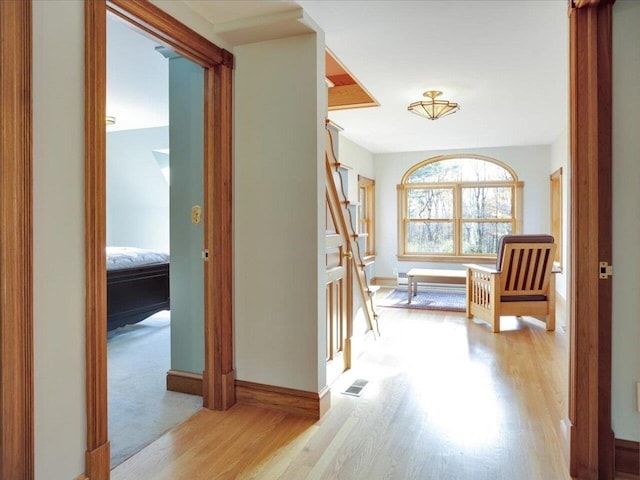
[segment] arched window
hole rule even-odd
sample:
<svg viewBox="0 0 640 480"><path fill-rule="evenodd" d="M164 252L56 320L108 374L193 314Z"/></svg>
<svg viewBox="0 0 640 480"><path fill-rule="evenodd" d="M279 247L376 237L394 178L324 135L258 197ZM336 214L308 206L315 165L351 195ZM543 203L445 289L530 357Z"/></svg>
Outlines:
<svg viewBox="0 0 640 480"><path fill-rule="evenodd" d="M522 184L509 166L495 159L479 155L447 155L428 159L414 166L406 172L398 188L399 210L399 245L398 259L403 260L457 261L475 261L495 258L499 238L504 234L519 232L519 215Z"/></svg>

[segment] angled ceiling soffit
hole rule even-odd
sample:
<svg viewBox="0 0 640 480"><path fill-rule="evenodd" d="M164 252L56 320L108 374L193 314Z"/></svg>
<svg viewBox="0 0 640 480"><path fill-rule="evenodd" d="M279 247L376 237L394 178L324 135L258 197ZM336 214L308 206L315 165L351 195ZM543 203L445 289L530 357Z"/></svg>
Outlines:
<svg viewBox="0 0 640 480"><path fill-rule="evenodd" d="M325 73L328 89L328 111L378 106L380 105L377 101L355 77L337 58L328 48L325 51Z"/></svg>
<svg viewBox="0 0 640 480"><path fill-rule="evenodd" d="M316 28L314 24L306 15L302 8L297 8L265 16L247 18L221 23L214 25L214 33L225 41L234 46L278 39L315 32Z"/></svg>

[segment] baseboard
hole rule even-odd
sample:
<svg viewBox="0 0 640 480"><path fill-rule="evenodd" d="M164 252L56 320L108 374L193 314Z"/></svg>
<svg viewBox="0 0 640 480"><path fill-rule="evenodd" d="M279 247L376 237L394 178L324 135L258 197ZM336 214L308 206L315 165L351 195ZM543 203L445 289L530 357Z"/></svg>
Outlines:
<svg viewBox="0 0 640 480"><path fill-rule="evenodd" d="M88 476L84 473L74 479L75 480L90 480Z"/></svg>
<svg viewBox="0 0 640 480"><path fill-rule="evenodd" d="M633 479L640 479L640 442L617 439L616 438L614 443L615 453L615 468L616 476L620 478Z"/></svg>
<svg viewBox="0 0 640 480"><path fill-rule="evenodd" d="M390 287L396 287L397 285L397 278L395 277L374 277L371 282L373 286L374 285Z"/></svg>
<svg viewBox="0 0 640 480"><path fill-rule="evenodd" d="M243 381L235 379L235 371L233 375L228 375L225 379L224 385L227 397L230 401L281 410L318 419L330 408L330 389L326 388L318 393L310 392ZM201 396L203 392L203 379L202 374L197 374L175 370L169 370L166 378L167 390Z"/></svg>
<svg viewBox="0 0 640 480"><path fill-rule="evenodd" d="M167 390L172 391L194 395L203 396L203 378L202 374L197 374L175 370L170 370L167 372L166 385Z"/></svg>
<svg viewBox="0 0 640 480"><path fill-rule="evenodd" d="M330 389L326 388L317 393L238 380L235 383L236 389L236 400L239 403L280 410L286 412L318 419L330 408Z"/></svg>

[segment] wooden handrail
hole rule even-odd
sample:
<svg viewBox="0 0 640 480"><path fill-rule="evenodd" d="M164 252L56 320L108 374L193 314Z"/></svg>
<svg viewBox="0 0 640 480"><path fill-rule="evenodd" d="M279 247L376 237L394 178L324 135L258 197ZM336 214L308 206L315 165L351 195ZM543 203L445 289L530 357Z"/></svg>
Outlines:
<svg viewBox="0 0 640 480"><path fill-rule="evenodd" d="M330 203L333 211L337 212L336 225L338 232L343 238L351 252L357 252L358 257L360 257L360 250L356 240L358 236L350 222L347 222L346 217L350 203L336 184L336 175L340 175L337 171L341 164L337 160L333 152L333 139L329 130L326 128L326 146L325 163L327 199ZM372 300L372 292L367 283L365 270L363 267L364 263L363 258L357 258L349 262L353 272L360 298L362 302L365 319L368 327L375 335L380 333L374 327L374 321L376 321L376 315L373 309Z"/></svg>

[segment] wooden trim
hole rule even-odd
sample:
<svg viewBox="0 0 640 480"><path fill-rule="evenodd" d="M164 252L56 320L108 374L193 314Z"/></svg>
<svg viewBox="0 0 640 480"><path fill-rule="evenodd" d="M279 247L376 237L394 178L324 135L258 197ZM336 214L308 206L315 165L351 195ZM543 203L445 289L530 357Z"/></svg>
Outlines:
<svg viewBox="0 0 640 480"><path fill-rule="evenodd" d="M359 84L354 84L352 85L343 85L330 87L328 90L328 111L378 106L380 104L372 98Z"/></svg>
<svg viewBox="0 0 640 480"><path fill-rule="evenodd" d="M212 135L205 136L204 195L205 207L205 241L213 260L205 263L205 292L210 292L205 298L205 377L203 397L205 407L223 410L230 408L235 402L233 358L233 262L232 173L232 70L223 64L208 70L205 79L206 98L205 109L205 131L211 131Z"/></svg>
<svg viewBox="0 0 640 480"><path fill-rule="evenodd" d="M75 480L90 480L88 476L84 473L74 479Z"/></svg>
<svg viewBox="0 0 640 480"><path fill-rule="evenodd" d="M108 480L110 465L108 435L107 402L107 376L106 273L106 259L104 254L106 246L106 132L104 121L106 114L106 0L88 0L85 5L85 190L84 220L85 224L85 264L86 302L85 306L86 350L86 386L87 446L85 471L92 480Z"/></svg>
<svg viewBox="0 0 640 480"><path fill-rule="evenodd" d="M237 401L242 404L247 404L256 406L284 411L290 413L318 419L330 408L330 388L326 387L319 393L261 384L239 380L235 381Z"/></svg>
<svg viewBox="0 0 640 480"><path fill-rule="evenodd" d="M177 392L201 396L203 395L203 375L194 373L175 370L168 370L166 378L166 386L167 390Z"/></svg>
<svg viewBox="0 0 640 480"><path fill-rule="evenodd" d="M614 443L615 449L615 476L623 478L640 479L640 442L617 439L616 438Z"/></svg>
<svg viewBox="0 0 640 480"><path fill-rule="evenodd" d="M2 60L0 70L0 204L0 324L0 478L10 480L30 480L34 478L34 453L33 294L32 173L32 2L28 1L0 1L0 56Z"/></svg>
<svg viewBox="0 0 640 480"><path fill-rule="evenodd" d="M100 479L109 480L110 458L110 442L106 442L99 447L86 452L85 458L86 470L86 474L89 479L94 480Z"/></svg>
<svg viewBox="0 0 640 480"><path fill-rule="evenodd" d="M591 2L578 2L587 8L571 8L570 13L570 133L571 165L571 256L569 282L571 286L570 317L569 414L571 424L570 455L570 472L572 476L584 479L612 480L614 473L614 440L611 423L611 279L599 280L597 272L598 261L611 262L611 98L612 10L610 2Z"/></svg>
<svg viewBox="0 0 640 480"><path fill-rule="evenodd" d="M379 103L327 47L325 50L325 78L328 87L327 96L327 105L329 111L335 110L379 106Z"/></svg>
<svg viewBox="0 0 640 480"><path fill-rule="evenodd" d="M217 46L174 18L158 7L146 0L108 0L109 10L168 46L177 52L206 68L221 64L233 68L233 54Z"/></svg>
<svg viewBox="0 0 640 480"><path fill-rule="evenodd" d="M205 358L205 378L212 386L228 384L228 376L233 372L232 299L230 286L232 281L231 176L231 69L234 56L209 42L146 0L86 0L85 5L85 228L87 434L86 474L93 480L109 479L109 448L107 427L106 314L106 262L104 251L106 244L106 152L106 131L104 125L106 98L106 17L107 9L154 36L205 68L205 110L206 114L204 135L205 155L205 212L213 212L216 229L205 230L205 245L211 245L212 257L205 269L205 286L208 279L215 281L216 288L205 289L205 355L213 358ZM228 408L235 401L233 388L212 388L205 406L209 408Z"/></svg>

